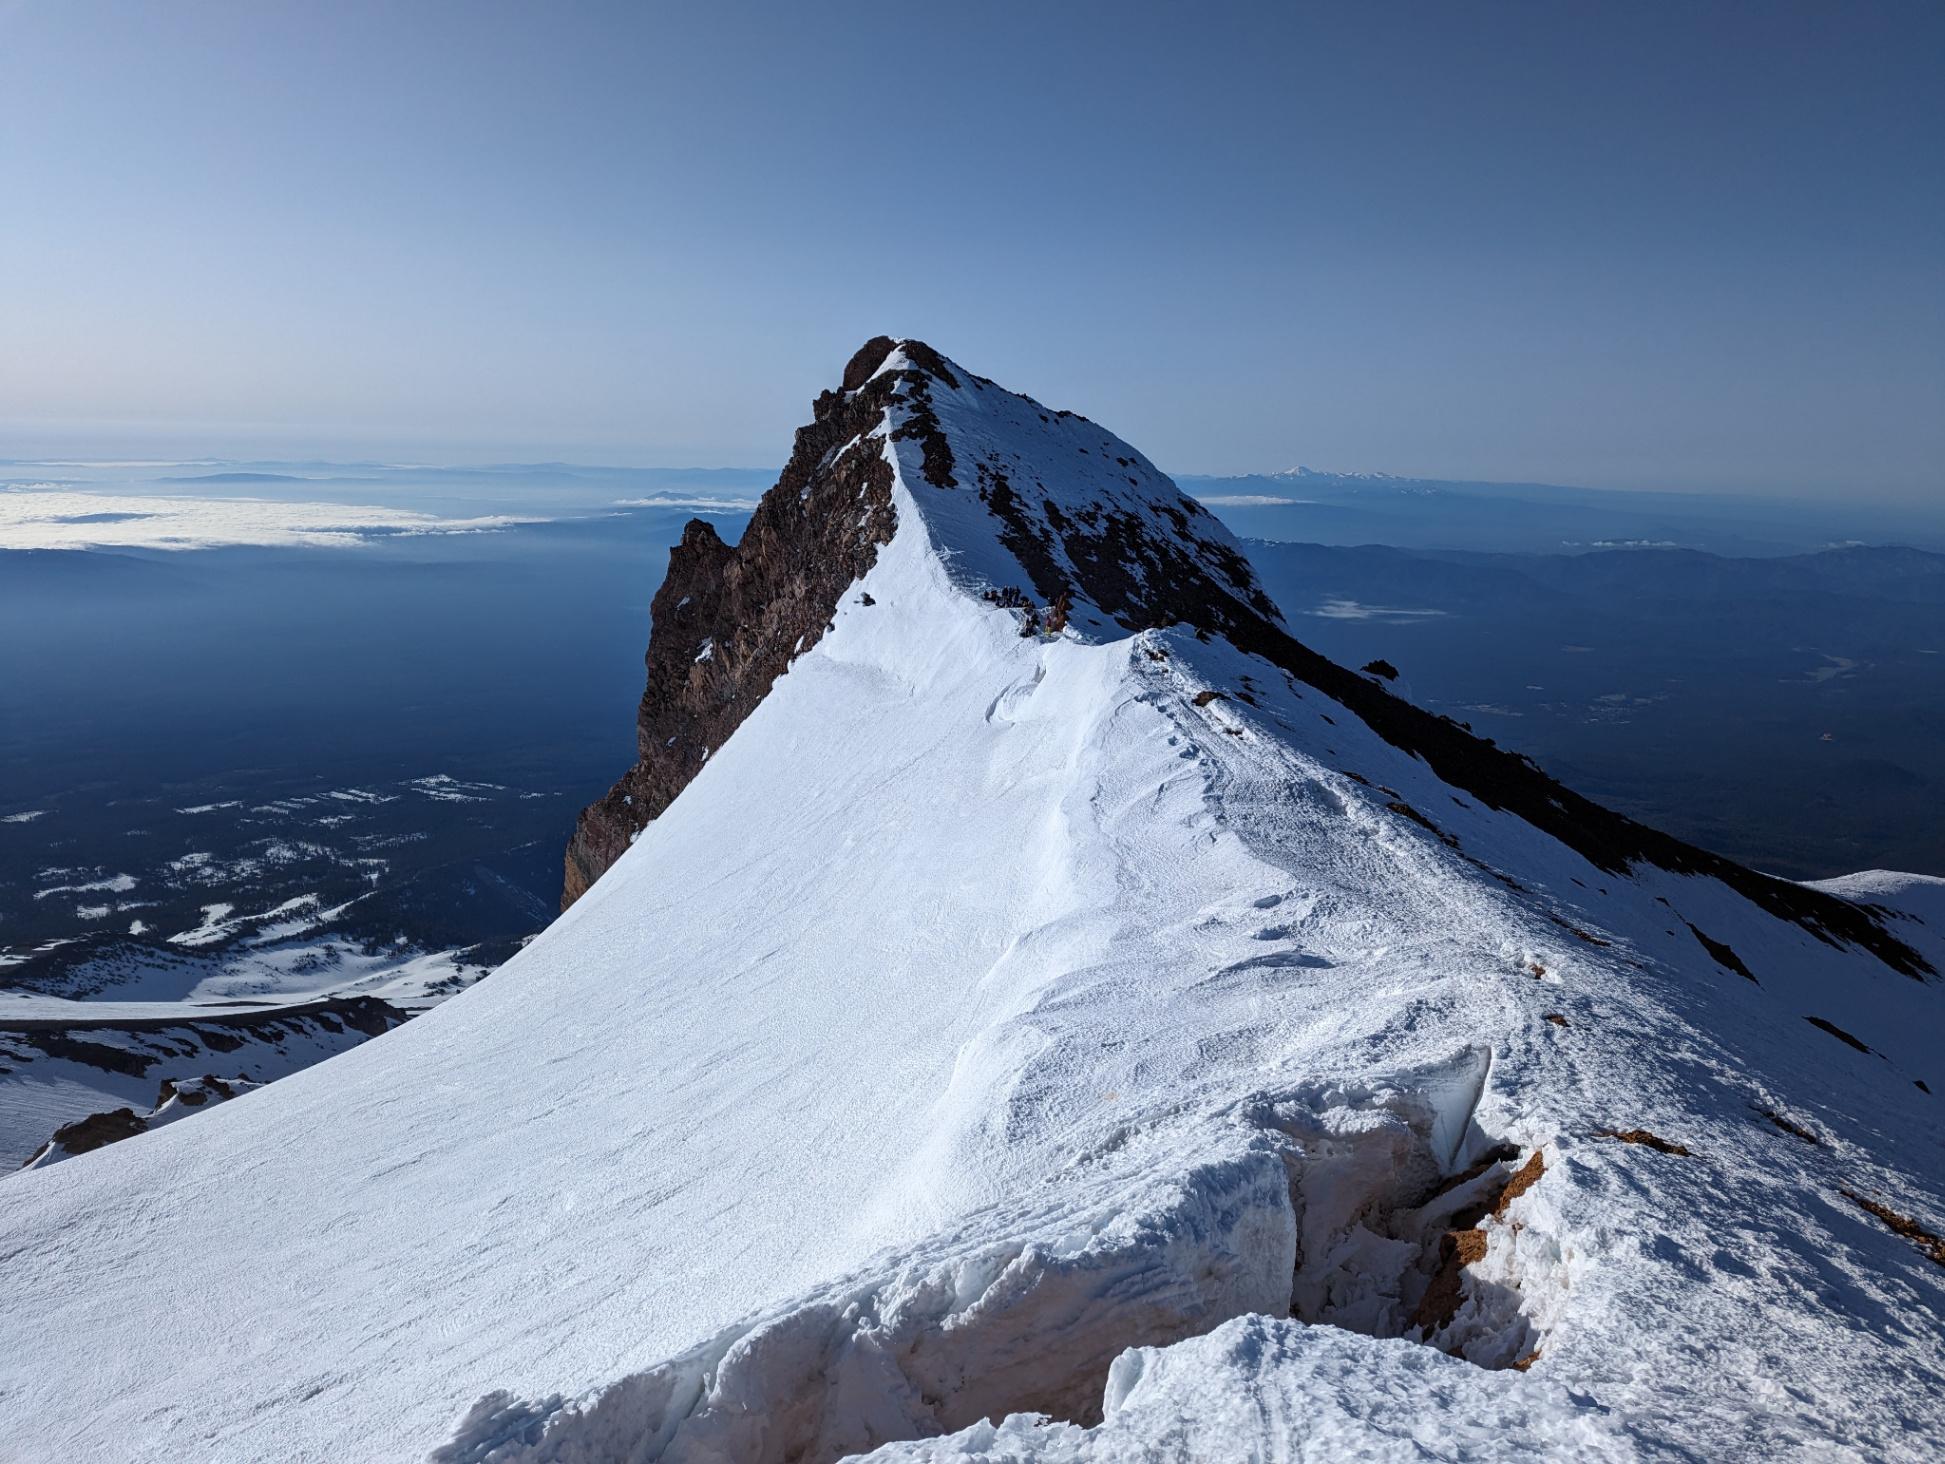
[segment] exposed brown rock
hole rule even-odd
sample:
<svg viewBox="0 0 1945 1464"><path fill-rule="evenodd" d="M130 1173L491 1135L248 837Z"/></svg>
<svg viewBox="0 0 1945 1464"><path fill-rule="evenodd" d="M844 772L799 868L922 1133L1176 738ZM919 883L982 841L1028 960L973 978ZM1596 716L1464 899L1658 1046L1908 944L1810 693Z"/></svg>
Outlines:
<svg viewBox="0 0 1945 1464"><path fill-rule="evenodd" d="M160 1033L173 1029L187 1030L207 1042L213 1031L252 1031L276 1041L280 1034L303 1031L308 1023L329 1019L340 1024L328 1029L337 1032L348 1026L373 1037L407 1020L408 1013L377 997L331 997L279 1007L229 1011L187 1020L175 1015L130 1018L118 1016L0 1017L0 1032L21 1037L49 1054L103 1069L139 1076L159 1058L114 1048L68 1039L72 1032Z"/></svg>
<svg viewBox="0 0 1945 1464"><path fill-rule="evenodd" d="M178 1086L177 1080L165 1079L161 1085L155 1106L158 1110L168 1103L172 1098L179 1099L186 1107L199 1107L208 1102L210 1096L197 1086Z"/></svg>
<svg viewBox="0 0 1945 1464"><path fill-rule="evenodd" d="M1543 1176L1545 1168L1543 1151L1536 1149L1521 1168L1515 1173L1499 1196L1491 1212L1495 1218L1502 1217L1510 1204L1530 1189Z"/></svg>
<svg viewBox="0 0 1945 1464"><path fill-rule="evenodd" d="M1386 803L1387 809L1404 817L1432 834L1449 847L1457 848L1459 843L1456 837L1443 830L1413 807L1400 799L1394 798ZM1394 791L1389 789L1380 789L1387 792Z"/></svg>
<svg viewBox="0 0 1945 1464"><path fill-rule="evenodd" d="M228 1100L236 1096L236 1087L229 1082L214 1075L206 1074L199 1077L162 1080L154 1109L161 1110L172 1098L181 1102L185 1107L198 1108L212 1101ZM236 1082L246 1088L256 1086L253 1082L240 1078Z"/></svg>
<svg viewBox="0 0 1945 1464"><path fill-rule="evenodd" d="M1193 704L1198 707L1205 707L1216 700L1225 698L1225 693L1212 689L1206 689L1196 693L1192 700Z"/></svg>
<svg viewBox="0 0 1945 1464"><path fill-rule="evenodd" d="M936 377L956 387L956 380L934 353L931 357L932 365L926 369L903 373L906 412L903 421L890 433L894 440L917 440L921 451L921 475L927 483L939 488L957 488L959 479L955 476L956 460L950 443L940 426L931 399L931 378ZM907 355L919 361L908 342Z"/></svg>
<svg viewBox="0 0 1945 1464"><path fill-rule="evenodd" d="M1445 1195L1469 1185L1495 1166L1517 1156L1517 1149L1502 1144L1481 1157L1464 1171L1444 1178L1416 1204L1421 1208ZM1458 1221L1454 1228L1464 1228L1474 1223L1486 1213L1483 1206L1472 1220Z"/></svg>
<svg viewBox="0 0 1945 1464"><path fill-rule="evenodd" d="M1542 1354L1540 1349L1536 1349L1508 1365L1514 1370L1524 1372L1530 1369L1540 1358Z"/></svg>
<svg viewBox="0 0 1945 1464"><path fill-rule="evenodd" d="M1487 1245L1485 1233L1479 1229L1447 1230L1441 1237L1439 1262L1432 1279L1416 1308L1409 1326L1422 1329L1427 1338L1448 1324L1455 1315L1463 1299L1463 1269L1484 1257Z"/></svg>
<svg viewBox="0 0 1945 1464"><path fill-rule="evenodd" d="M1599 947L1608 947L1612 943L1558 916L1550 916L1554 923L1582 942Z"/></svg>
<svg viewBox="0 0 1945 1464"><path fill-rule="evenodd" d="M1066 629L1071 611L1071 596L1063 589L1055 598L1049 609L1046 624L1049 635L1059 635Z"/></svg>
<svg viewBox="0 0 1945 1464"><path fill-rule="evenodd" d="M1717 963L1753 982L1760 984L1754 974L1734 950L1725 943L1713 939L1691 922L1685 922L1697 940Z"/></svg>
<svg viewBox="0 0 1945 1464"><path fill-rule="evenodd" d="M895 348L896 344L892 338L880 335L866 342L853 356L846 366L842 378L842 389L847 392L861 389L869 380Z"/></svg>
<svg viewBox="0 0 1945 1464"><path fill-rule="evenodd" d="M1896 1234L1913 1242L1928 1259L1941 1266L1945 1266L1945 1238L1933 1232L1915 1220L1845 1187L1840 1192L1858 1206L1877 1218Z"/></svg>
<svg viewBox="0 0 1945 1464"><path fill-rule="evenodd" d="M1569 1019L1562 1013L1545 1013L1542 1020L1563 1028L1570 1026Z"/></svg>
<svg viewBox="0 0 1945 1464"><path fill-rule="evenodd" d="M1596 1130L1594 1136L1618 1140L1625 1143L1649 1147L1661 1153L1687 1157L1691 1152L1686 1147L1663 1139L1644 1129L1637 1128L1625 1130Z"/></svg>
<svg viewBox="0 0 1945 1464"><path fill-rule="evenodd" d="M1441 1235L1438 1261L1434 1273L1408 1324L1429 1338L1452 1320L1464 1299L1464 1269L1484 1258L1489 1240L1479 1225L1489 1214L1496 1219L1502 1217L1510 1203L1533 1186L1544 1173L1543 1153L1536 1149L1524 1165L1494 1192L1454 1213L1451 1227ZM1502 1149L1488 1156L1467 1170L1442 1184L1431 1198L1471 1183L1514 1152Z"/></svg>
<svg viewBox="0 0 1945 1464"><path fill-rule="evenodd" d="M108 1072L137 1077L141 1076L160 1059L152 1054L73 1037L69 1033L74 1028L63 1029L50 1022L16 1023L4 1027L8 1032L19 1032L25 1042L41 1051L47 1057L70 1061Z"/></svg>
<svg viewBox="0 0 1945 1464"><path fill-rule="evenodd" d="M93 1114L57 1128L52 1141L72 1154L84 1153L147 1131L146 1121L131 1109L126 1107L110 1111Z"/></svg>
<svg viewBox="0 0 1945 1464"><path fill-rule="evenodd" d="M1246 558L1227 541L1213 517L1191 498L1157 506L1163 524L1105 503L1063 507L1053 501L1017 491L1003 465L974 461L977 493L998 523L997 538L1026 570L1038 595L1049 602L1065 591L1089 602L1128 632L1186 623L1205 639L1240 628L1244 614L1273 624L1280 614L1257 582Z"/></svg>

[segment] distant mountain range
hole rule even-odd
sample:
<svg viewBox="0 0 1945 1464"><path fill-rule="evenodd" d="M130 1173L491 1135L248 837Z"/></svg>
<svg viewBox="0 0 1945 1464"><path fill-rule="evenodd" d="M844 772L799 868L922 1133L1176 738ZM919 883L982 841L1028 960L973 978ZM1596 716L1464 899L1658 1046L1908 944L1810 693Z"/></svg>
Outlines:
<svg viewBox="0 0 1945 1464"><path fill-rule="evenodd" d="M1550 553L1606 548L1687 548L1740 557L1801 553L1854 542L1907 545L1945 551L1945 503L1886 505L1837 490L1816 500L1745 496L1576 488L1557 485L1471 482L1321 472L1300 468L1284 473L1237 477L1178 476L1183 490L1212 506L1244 536L1339 545L1382 544L1407 548Z"/></svg>

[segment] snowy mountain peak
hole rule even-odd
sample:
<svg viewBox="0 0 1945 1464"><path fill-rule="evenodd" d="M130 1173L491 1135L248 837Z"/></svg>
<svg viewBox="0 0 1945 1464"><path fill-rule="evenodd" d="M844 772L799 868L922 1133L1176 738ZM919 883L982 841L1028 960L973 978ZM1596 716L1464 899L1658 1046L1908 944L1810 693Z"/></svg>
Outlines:
<svg viewBox="0 0 1945 1464"><path fill-rule="evenodd" d="M1409 481L1394 474L1379 472L1335 472L1328 470L1320 470L1304 465L1297 466L1271 474L1272 477L1291 479L1316 479L1337 482L1396 482Z"/></svg>
<svg viewBox="0 0 1945 1464"><path fill-rule="evenodd" d="M581 817L566 855L563 908L573 903L680 793L790 667L835 625L840 602L909 518L915 549L964 594L1016 619L1022 637L1052 634L1098 643L1173 624L1257 658L1276 674L1334 698L1387 743L1430 766L1449 785L1548 834L1600 869L1620 876L1638 866L1715 878L1764 910L1834 944L1862 947L1908 977L1929 975L1933 968L1870 908L1755 872L1620 816L1561 786L1536 766L1319 655L1293 637L1230 532L1130 445L1085 418L999 387L918 340L870 339L846 364L839 388L821 393L777 483L762 499L740 543L731 549L704 520L690 523L656 599L635 766ZM1210 694L1253 696L1241 683Z"/></svg>
<svg viewBox="0 0 1945 1464"><path fill-rule="evenodd" d="M920 342L906 340L887 353L874 379L895 381L886 416L900 480L957 582L989 596L1021 595L1034 606L1067 602L1065 622L1090 639L1180 622L1219 634L1242 618L1281 619L1231 533L1133 447L1083 416L1043 405L965 370Z"/></svg>
<svg viewBox="0 0 1945 1464"><path fill-rule="evenodd" d="M852 356L837 388L820 394L777 484L764 495L740 543L729 548L704 519L689 523L656 600L635 767L581 817L566 857L563 906L571 905L688 783L788 668L824 636L844 590L869 569L907 515L951 581L970 597L1018 616L1022 634L1063 633L1094 642L1157 626L1186 623L1201 633L1234 637L1280 628L1281 620L1232 534L1134 448L1083 417L1011 392L959 366L923 342L876 337Z"/></svg>
<svg viewBox="0 0 1945 1464"><path fill-rule="evenodd" d="M1094 427L1001 390L915 342L874 341L824 396L737 545L690 524L656 598L636 767L582 819L568 862L569 911L489 978L385 1036L195 1116L0 1182L9 1322L34 1345L0 1352L0 1457L544 1464L803 1464L1275 1459L1930 1459L1945 1428L1945 1156L1934 1089L1945 1082L1945 884L1877 874L1812 889L1771 879L1637 825L1293 639L1144 460ZM236 1347L129 1347L129 1336L244 1338Z"/></svg>

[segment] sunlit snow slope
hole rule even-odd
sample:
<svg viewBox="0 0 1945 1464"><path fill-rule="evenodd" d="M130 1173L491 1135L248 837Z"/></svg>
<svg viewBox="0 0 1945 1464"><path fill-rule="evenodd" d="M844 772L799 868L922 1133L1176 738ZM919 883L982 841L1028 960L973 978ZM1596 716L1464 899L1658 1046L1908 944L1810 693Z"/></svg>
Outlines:
<svg viewBox="0 0 1945 1464"><path fill-rule="evenodd" d="M1889 875L1826 893L1770 883L1632 827L1294 647L1222 529L1125 444L907 345L852 375L880 425L818 458L816 473L857 452L887 463L895 529L808 645L666 808L551 929L484 982L395 1032L201 1116L0 1184L8 1346L0 1356L0 1458L77 1460L819 1460L878 1448L907 1459L1927 1457L1945 1431L1945 1241L1945 1160L1934 1088L1945 1082L1935 890Z"/></svg>

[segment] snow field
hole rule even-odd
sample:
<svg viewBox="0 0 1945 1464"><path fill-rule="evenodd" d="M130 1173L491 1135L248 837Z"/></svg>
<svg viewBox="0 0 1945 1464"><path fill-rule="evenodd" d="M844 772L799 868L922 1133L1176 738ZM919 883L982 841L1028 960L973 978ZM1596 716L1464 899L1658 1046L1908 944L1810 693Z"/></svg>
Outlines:
<svg viewBox="0 0 1945 1464"><path fill-rule="evenodd" d="M1925 1077L1942 1049L1938 990L1772 918L1709 880L1601 871L1522 821L1459 794L1309 686L1186 628L1122 636L1081 603L1065 637L1022 637L1019 618L966 592L1026 580L967 494L923 484L912 442L893 444L899 531L816 644L594 889L492 978L397 1031L202 1116L0 1186L11 1312L38 1347L0 1358L0 1451L73 1457L518 1462L823 1459L879 1447L885 1459L1920 1457L1945 1430L1945 1289L1919 1249L1841 1195L1848 1185L1940 1226L1945 1155ZM1014 454L1076 503L1098 500L1117 456L1133 514L1167 482L1080 418L1046 422L993 387L934 393L955 445ZM178 1351L167 1370L102 1340L194 1328L235 1348ZM1449 1321L1417 1319L1454 1231L1474 1234ZM1493 1191L1539 1153L1544 1172L1500 1210ZM1754 980L1720 964L1689 926L1738 953Z"/></svg>

